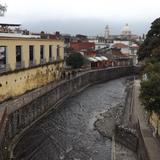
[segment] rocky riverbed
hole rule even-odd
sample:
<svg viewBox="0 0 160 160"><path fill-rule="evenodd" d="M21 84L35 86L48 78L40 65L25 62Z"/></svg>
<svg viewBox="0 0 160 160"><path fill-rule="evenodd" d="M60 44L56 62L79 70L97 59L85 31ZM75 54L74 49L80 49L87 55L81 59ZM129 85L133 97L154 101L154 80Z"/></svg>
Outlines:
<svg viewBox="0 0 160 160"><path fill-rule="evenodd" d="M115 125L123 124L124 125L128 124L130 122L125 122L129 120L129 110L131 97L132 87L132 83L129 83L130 85L128 89L126 91L126 98L124 103L124 101L120 101L122 102L118 104L113 107L109 107L107 110L102 113L100 113L97 119L94 123L95 130L96 130L103 136L112 139L114 135L115 129ZM114 147L112 144L112 151L114 155L116 160L137 160L137 158L136 153L135 153L129 149L122 145L112 140L112 143L114 143Z"/></svg>
<svg viewBox="0 0 160 160"><path fill-rule="evenodd" d="M112 137L114 133L115 126L116 124L120 124L121 118L124 112L124 104L119 104L114 107L110 108L106 111L100 114L98 119L95 121L94 126L96 130L98 130L99 133L104 136L109 138L113 138Z"/></svg>
<svg viewBox="0 0 160 160"><path fill-rule="evenodd" d="M94 124L99 123L96 118L106 117L105 124L110 124L112 118L113 123L120 120L118 115L121 115L124 107L125 101L128 78L122 78L116 80L110 81L106 83L100 84L90 87L84 91L77 95L68 99L61 105L57 111L54 111L45 117L34 126L28 130L16 147L14 153L15 159L20 160L85 160L111 160L112 142L111 140L107 138L102 136L94 128ZM109 116L112 117L109 120Z"/></svg>

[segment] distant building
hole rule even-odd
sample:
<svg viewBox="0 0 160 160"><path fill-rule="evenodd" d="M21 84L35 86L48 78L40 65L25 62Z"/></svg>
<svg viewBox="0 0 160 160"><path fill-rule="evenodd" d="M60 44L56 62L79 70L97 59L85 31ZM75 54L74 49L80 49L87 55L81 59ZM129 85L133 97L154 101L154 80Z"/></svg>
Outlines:
<svg viewBox="0 0 160 160"><path fill-rule="evenodd" d="M121 53L127 56L129 56L131 53L130 47L129 46L122 43L116 43L114 44L113 44L112 48L120 49Z"/></svg>
<svg viewBox="0 0 160 160"><path fill-rule="evenodd" d="M122 34L121 35L125 37L130 37L132 33L130 28L128 24L127 24L123 27L122 32Z"/></svg>
<svg viewBox="0 0 160 160"><path fill-rule="evenodd" d="M95 50L99 50L100 49L109 47L109 45L104 38L105 37L97 37L93 38L93 37L89 39L89 42L91 42L95 43Z"/></svg>
<svg viewBox="0 0 160 160"><path fill-rule="evenodd" d="M105 32L104 37L105 39L109 39L110 35L110 29L108 25L105 27Z"/></svg>
<svg viewBox="0 0 160 160"><path fill-rule="evenodd" d="M114 40L133 40L140 41L140 36L137 35L132 33L132 32L128 24L124 24L126 25L122 28L122 32L120 34L114 35L110 33L110 29L109 26L107 26L105 27L105 31L104 38L107 40L105 41L111 43L113 39Z"/></svg>
<svg viewBox="0 0 160 160"><path fill-rule="evenodd" d="M82 51L91 50L95 49L95 43L91 42L71 42L70 44L70 48L76 51Z"/></svg>

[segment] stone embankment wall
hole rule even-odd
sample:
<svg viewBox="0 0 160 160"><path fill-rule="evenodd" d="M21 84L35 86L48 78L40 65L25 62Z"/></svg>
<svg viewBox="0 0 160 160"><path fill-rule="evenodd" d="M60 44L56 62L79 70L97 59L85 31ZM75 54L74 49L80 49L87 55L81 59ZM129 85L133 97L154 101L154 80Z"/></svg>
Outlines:
<svg viewBox="0 0 160 160"><path fill-rule="evenodd" d="M136 133L136 130L129 128L125 127L122 125L116 125L115 128L115 141L123 145L127 148L128 148L133 151L136 152L137 152L138 146L138 137Z"/></svg>
<svg viewBox="0 0 160 160"><path fill-rule="evenodd" d="M14 157L14 148L21 136L23 135L24 131L32 125L39 119L48 111L57 107L59 103L63 102L66 98L73 95L82 90L90 85L101 82L103 82L124 76L132 75L133 74L137 72L138 72L137 68L130 66L126 67L115 67L106 69L92 70L75 76L67 80L64 80L56 84L49 84L39 89L35 90L20 97L15 100L12 100L0 105L1 108L7 107L7 119L3 121L6 122L5 133L5 137L3 137L3 144L1 144L1 153L7 153L9 150L10 155L10 159ZM1 154L2 156L7 154Z"/></svg>
<svg viewBox="0 0 160 160"><path fill-rule="evenodd" d="M149 152L148 154L147 150L144 140L145 142L145 138L142 134L142 130L141 130L139 122L137 124L136 130L137 128L138 139L137 154L138 160L153 160L149 158ZM146 131L146 135L147 137L147 133ZM143 132L145 132L144 129Z"/></svg>
<svg viewBox="0 0 160 160"><path fill-rule="evenodd" d="M10 99L16 96L18 96L25 93L26 92L40 87L49 83L60 79L61 74L63 66L63 62L62 61L58 61L53 64L46 64L42 66L36 66L31 68L18 70L17 71L7 72L0 75L0 102L6 100L6 99Z"/></svg>
<svg viewBox="0 0 160 160"><path fill-rule="evenodd" d="M140 84L140 80L135 80L134 83L132 96L130 113L129 120L129 124L128 126L133 128L136 130L136 134L135 131L123 126L119 126L116 128L115 139L117 141L121 144L134 151L136 151L137 155L137 160L159 160L160 158L160 149L158 139L155 138L152 134L151 128L150 127L145 116L145 113L144 106L142 106L140 100L139 101ZM157 119L156 117L152 117L152 121L154 118ZM137 138L138 144L136 141ZM158 124L154 124L155 126Z"/></svg>

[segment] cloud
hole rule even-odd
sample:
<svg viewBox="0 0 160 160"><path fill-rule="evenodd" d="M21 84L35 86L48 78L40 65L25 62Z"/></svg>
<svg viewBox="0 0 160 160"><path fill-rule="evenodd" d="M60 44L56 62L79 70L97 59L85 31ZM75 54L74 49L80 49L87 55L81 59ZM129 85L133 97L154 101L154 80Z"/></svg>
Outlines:
<svg viewBox="0 0 160 160"><path fill-rule="evenodd" d="M160 4L160 0L82 0L78 1L74 0L18 0L2 0L8 5L8 9L5 17L0 17L2 21L8 21L21 23L26 24L27 22L31 24L31 23L49 21L47 22L56 21L55 26L62 21L65 21L64 25L66 25L68 21L72 21L76 20L82 22L82 18L86 23L90 22L92 25L91 21L85 21L91 19L97 20L98 24L100 20L106 23L104 24L109 24L109 22L119 23L117 24L132 23L139 24L140 21L143 25L145 22L148 27L148 23L151 23L155 18L159 17L160 13L160 9L159 8ZM85 24L83 23L83 27L81 29L85 28ZM70 24L72 29L73 24ZM41 22L39 25L43 26ZM82 25L80 23L78 24L82 26ZM86 25L89 26L89 24ZM137 31L138 32L139 28Z"/></svg>

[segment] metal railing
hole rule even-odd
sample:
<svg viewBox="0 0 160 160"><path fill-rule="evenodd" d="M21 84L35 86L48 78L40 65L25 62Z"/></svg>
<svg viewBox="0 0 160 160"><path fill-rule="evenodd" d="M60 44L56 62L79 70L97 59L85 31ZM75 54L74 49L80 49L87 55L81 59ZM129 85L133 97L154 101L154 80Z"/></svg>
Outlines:
<svg viewBox="0 0 160 160"><path fill-rule="evenodd" d="M5 65L0 65L0 73L2 73L10 71L11 69L9 64L3 64Z"/></svg>
<svg viewBox="0 0 160 160"><path fill-rule="evenodd" d="M36 60L30 60L29 63L29 67L37 66L36 65Z"/></svg>
<svg viewBox="0 0 160 160"><path fill-rule="evenodd" d="M20 69L25 67L25 65L24 61L18 61L20 62L16 62L16 69Z"/></svg>
<svg viewBox="0 0 160 160"><path fill-rule="evenodd" d="M40 64L45 64L46 63L46 59L44 58L42 59L40 59Z"/></svg>
<svg viewBox="0 0 160 160"><path fill-rule="evenodd" d="M51 63L55 61L55 58L54 57L50 57L49 60L50 64Z"/></svg>
<svg viewBox="0 0 160 160"><path fill-rule="evenodd" d="M60 55L59 57L58 55L56 58L56 61L60 61L61 59Z"/></svg>

